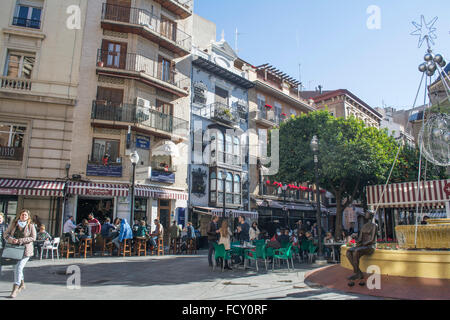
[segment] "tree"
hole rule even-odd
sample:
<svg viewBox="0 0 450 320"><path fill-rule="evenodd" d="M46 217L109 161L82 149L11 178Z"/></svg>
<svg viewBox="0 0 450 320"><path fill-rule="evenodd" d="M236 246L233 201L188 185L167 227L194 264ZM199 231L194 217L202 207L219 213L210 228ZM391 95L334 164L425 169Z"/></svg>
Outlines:
<svg viewBox="0 0 450 320"><path fill-rule="evenodd" d="M418 147L410 147L406 145L402 147L398 157L398 160L393 170L391 178L389 183L412 182L418 180L419 163L419 159L420 151ZM446 172L446 167L436 166L429 162L422 156L421 180L425 179L429 181L430 180L435 180L448 179L448 175Z"/></svg>
<svg viewBox="0 0 450 320"><path fill-rule="evenodd" d="M365 186L378 183L386 179L398 148L394 138L388 136L387 131L365 126L363 122L353 117L346 119L333 117L326 111L317 111L297 117L293 117L280 125L279 151L280 157L279 171L275 178L286 183L305 182L314 184L314 171L313 154L309 144L314 134L318 136L319 143L318 166L320 187L329 191L335 196L337 205L336 212L336 222L335 235L340 237L342 225L342 216L343 210L362 195Z"/></svg>

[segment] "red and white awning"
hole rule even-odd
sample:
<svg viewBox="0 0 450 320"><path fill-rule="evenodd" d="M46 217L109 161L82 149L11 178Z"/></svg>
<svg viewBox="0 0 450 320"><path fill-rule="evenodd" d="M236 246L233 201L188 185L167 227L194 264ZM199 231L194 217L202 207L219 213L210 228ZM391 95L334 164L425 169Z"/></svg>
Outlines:
<svg viewBox="0 0 450 320"><path fill-rule="evenodd" d="M116 184L100 183L78 182L69 182L67 194L73 194L89 196L104 196L115 197L117 196L124 197L128 196L129 188L129 184Z"/></svg>
<svg viewBox="0 0 450 320"><path fill-rule="evenodd" d="M140 197L145 197L157 199L167 199L184 200L188 200L188 194L185 192L168 189L142 185L137 185L136 187L135 196Z"/></svg>
<svg viewBox="0 0 450 320"><path fill-rule="evenodd" d="M62 197L64 190L65 182L61 181L30 180L22 179L8 179L0 178L0 195L18 195L31 196L54 197Z"/></svg>
<svg viewBox="0 0 450 320"><path fill-rule="evenodd" d="M379 208L409 208L416 207L418 201L420 207L428 207L430 208L445 207L445 203L450 200L450 179L445 180L421 181L418 195L418 182L407 182L387 185L383 196L382 197L384 185L368 186L366 190L368 205L373 207L375 209L379 203Z"/></svg>

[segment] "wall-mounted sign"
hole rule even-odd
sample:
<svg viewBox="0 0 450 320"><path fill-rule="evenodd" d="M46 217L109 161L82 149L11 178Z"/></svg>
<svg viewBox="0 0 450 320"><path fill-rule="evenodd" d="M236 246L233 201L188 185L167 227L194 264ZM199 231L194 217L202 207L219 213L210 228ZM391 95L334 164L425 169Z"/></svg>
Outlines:
<svg viewBox="0 0 450 320"><path fill-rule="evenodd" d="M150 148L150 138L148 137L137 135L136 138L136 148L144 149L149 150Z"/></svg>
<svg viewBox="0 0 450 320"><path fill-rule="evenodd" d="M122 177L122 165L111 165L91 164L87 164L86 173L87 176L101 176L118 177Z"/></svg>
<svg viewBox="0 0 450 320"><path fill-rule="evenodd" d="M151 174L151 181L159 182L168 183L172 184L175 183L175 173L160 171L152 169Z"/></svg>
<svg viewBox="0 0 450 320"><path fill-rule="evenodd" d="M17 189L1 188L0 189L0 195L16 195L18 194L18 190Z"/></svg>
<svg viewBox="0 0 450 320"><path fill-rule="evenodd" d="M5 160L12 160L21 161L23 157L23 153L24 149L23 148L9 147L0 146L0 159Z"/></svg>

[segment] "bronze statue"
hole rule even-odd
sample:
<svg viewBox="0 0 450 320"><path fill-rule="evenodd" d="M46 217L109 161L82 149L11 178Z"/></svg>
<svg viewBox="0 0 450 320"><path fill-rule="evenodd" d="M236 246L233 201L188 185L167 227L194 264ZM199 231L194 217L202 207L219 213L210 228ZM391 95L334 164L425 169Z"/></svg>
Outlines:
<svg viewBox="0 0 450 320"><path fill-rule="evenodd" d="M374 214L374 211L366 211L365 217L368 222L364 224L360 231L358 239L356 242L356 246L348 249L346 255L349 261L353 267L354 274L347 278L350 280L364 279L364 275L359 268L359 261L362 256L372 254L374 251L376 243L377 225L372 222Z"/></svg>

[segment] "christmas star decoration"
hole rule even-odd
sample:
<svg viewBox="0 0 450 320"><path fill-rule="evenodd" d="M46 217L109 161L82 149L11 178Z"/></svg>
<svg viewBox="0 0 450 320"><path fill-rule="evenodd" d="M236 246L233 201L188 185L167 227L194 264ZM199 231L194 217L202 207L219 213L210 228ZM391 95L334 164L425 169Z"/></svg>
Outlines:
<svg viewBox="0 0 450 320"><path fill-rule="evenodd" d="M413 32L410 34L413 35L419 36L419 42L418 47L420 48L425 40L427 40L427 45L430 46L430 43L434 45L435 44L433 40L437 38L435 31L437 30L434 26L434 25L438 19L438 17L433 18L428 24L425 20L425 18L422 14L421 19L421 23L413 22L412 23L417 29Z"/></svg>

